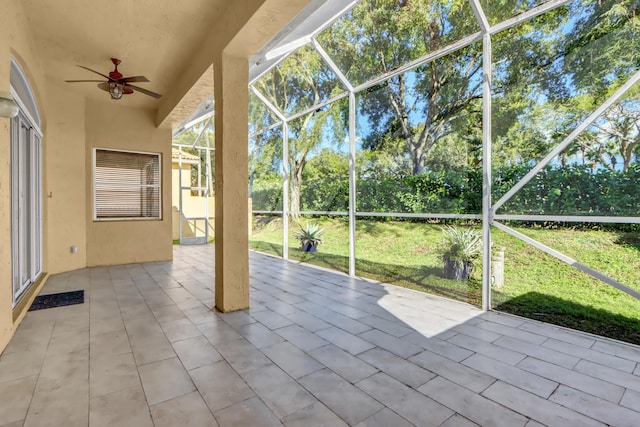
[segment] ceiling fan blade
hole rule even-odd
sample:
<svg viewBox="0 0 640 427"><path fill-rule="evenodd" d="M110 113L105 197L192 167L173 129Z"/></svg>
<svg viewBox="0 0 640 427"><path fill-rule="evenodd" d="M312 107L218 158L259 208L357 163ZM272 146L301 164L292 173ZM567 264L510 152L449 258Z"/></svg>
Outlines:
<svg viewBox="0 0 640 427"><path fill-rule="evenodd" d="M85 69L101 76L111 81L115 81L115 80L108 76L97 71L91 69L87 67L80 65L76 65L79 67Z"/></svg>
<svg viewBox="0 0 640 427"><path fill-rule="evenodd" d="M155 98L158 99L162 97L162 95L156 93L143 88L126 83L126 87L129 87L137 91L147 95Z"/></svg>
<svg viewBox="0 0 640 427"><path fill-rule="evenodd" d="M127 83L130 82L149 82L149 81L146 77L142 76L133 76L131 77L125 77L121 79L118 80L121 82Z"/></svg>
<svg viewBox="0 0 640 427"><path fill-rule="evenodd" d="M107 82L103 82L97 85L98 87L99 88L105 91L109 92L109 83Z"/></svg>
<svg viewBox="0 0 640 427"><path fill-rule="evenodd" d="M65 82L103 82L103 80L65 80Z"/></svg>

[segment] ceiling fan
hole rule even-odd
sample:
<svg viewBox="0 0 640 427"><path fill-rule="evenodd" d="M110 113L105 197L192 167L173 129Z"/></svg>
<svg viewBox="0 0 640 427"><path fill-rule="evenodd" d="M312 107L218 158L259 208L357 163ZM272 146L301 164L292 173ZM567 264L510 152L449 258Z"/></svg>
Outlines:
<svg viewBox="0 0 640 427"><path fill-rule="evenodd" d="M107 79L107 81L97 80L64 80L69 83L82 82L98 82L98 88L99 88L110 93L112 99L116 100L121 99L124 94L130 94L136 91L157 99L161 98L162 95L131 84L133 82L150 82L147 78L143 76L124 77L118 70L118 65L122 62L116 58L110 58L116 68L107 75L78 64L78 67L85 69L101 76Z"/></svg>

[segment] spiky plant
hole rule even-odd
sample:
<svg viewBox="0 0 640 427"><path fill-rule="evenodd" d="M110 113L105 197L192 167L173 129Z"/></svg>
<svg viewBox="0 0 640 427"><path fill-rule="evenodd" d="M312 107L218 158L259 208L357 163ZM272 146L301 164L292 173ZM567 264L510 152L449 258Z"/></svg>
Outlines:
<svg viewBox="0 0 640 427"><path fill-rule="evenodd" d="M469 228L447 226L442 229L443 237L443 260L455 262L458 267L462 267L466 263L470 263L482 253L482 235L480 231Z"/></svg>
<svg viewBox="0 0 640 427"><path fill-rule="evenodd" d="M307 223L306 228L300 227L298 231L295 236L300 242L302 247L305 247L305 245L316 246L323 242L322 238L324 231L317 223L313 224Z"/></svg>

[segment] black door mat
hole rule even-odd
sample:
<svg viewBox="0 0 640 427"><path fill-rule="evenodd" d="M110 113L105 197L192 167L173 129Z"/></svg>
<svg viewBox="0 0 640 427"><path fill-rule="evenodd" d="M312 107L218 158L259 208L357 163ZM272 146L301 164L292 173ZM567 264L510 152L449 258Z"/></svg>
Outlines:
<svg viewBox="0 0 640 427"><path fill-rule="evenodd" d="M65 292L60 293L37 296L28 311L38 310L84 303L84 290L79 290L75 291Z"/></svg>

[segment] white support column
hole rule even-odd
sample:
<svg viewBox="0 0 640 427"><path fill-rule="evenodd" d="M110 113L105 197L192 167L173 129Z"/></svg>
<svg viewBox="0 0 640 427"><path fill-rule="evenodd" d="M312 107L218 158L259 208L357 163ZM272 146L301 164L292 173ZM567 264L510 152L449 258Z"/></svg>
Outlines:
<svg viewBox="0 0 640 427"><path fill-rule="evenodd" d="M350 150L349 163L349 248L349 275L353 277L356 275L356 233L355 229L356 221L356 136L356 103L355 94L352 90L349 94L349 146Z"/></svg>
<svg viewBox="0 0 640 427"><path fill-rule="evenodd" d="M492 106L491 101L491 82L492 72L491 37L487 32L483 37L483 141L482 145L483 167L483 186L482 221L483 255L482 298L482 310L491 310L491 233L492 217L493 213L491 205L492 177L491 171L492 163L491 125L492 123L491 110Z"/></svg>
<svg viewBox="0 0 640 427"><path fill-rule="evenodd" d="M289 259L288 250L289 220L289 165L288 161L289 157L288 155L289 151L289 128L288 123L284 120L283 125L283 134L282 165L283 184L282 193L282 207L283 215L282 219L283 223L283 250L282 254L284 260Z"/></svg>

